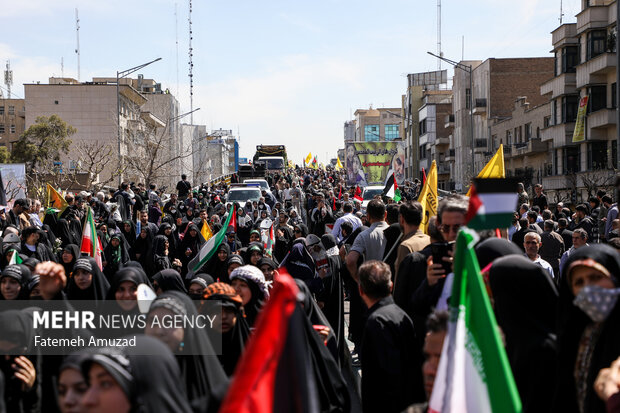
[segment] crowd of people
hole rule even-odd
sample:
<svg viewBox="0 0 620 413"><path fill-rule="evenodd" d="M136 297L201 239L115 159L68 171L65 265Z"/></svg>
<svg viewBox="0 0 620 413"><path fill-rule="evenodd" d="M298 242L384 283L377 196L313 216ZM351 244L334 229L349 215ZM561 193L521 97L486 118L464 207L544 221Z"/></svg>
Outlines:
<svg viewBox="0 0 620 413"><path fill-rule="evenodd" d="M345 171L291 168L281 173L268 173L260 200L227 204L228 184L192 186L184 174L169 197L153 185L126 183L108 191L66 194L67 208L42 210L40 200L18 199L0 215L2 230L0 300L19 300L30 303L0 314L0 412L218 412L260 317L275 282L284 272L294 278L301 293L298 303L314 333L303 348L311 353L312 374L318 398L313 404L320 412L426 412L449 324L448 301L454 242L467 217L468 197L456 194L444 197L422 231L423 207L417 200L420 182L404 182L400 202L379 194L362 209L356 187L347 186ZM475 250L525 412L546 411L579 412L620 412L620 232L620 219L613 195L601 190L584 205L550 205L541 185L535 185L531 198L521 183L512 225L499 238L495 232L481 232ZM33 319L29 308L47 299L71 304L84 300L115 303L122 314L138 314L137 292L140 285L148 285L156 294L146 317L162 314L196 315L213 310L204 303L219 302L215 328L123 330L136 336L142 356L130 347L122 355L107 348L83 350L65 357L33 354ZM80 252L84 227L91 212L97 225L96 234L101 246L101 262ZM208 238L223 230L225 237L207 261L192 268ZM220 352L212 350L221 339Z"/></svg>

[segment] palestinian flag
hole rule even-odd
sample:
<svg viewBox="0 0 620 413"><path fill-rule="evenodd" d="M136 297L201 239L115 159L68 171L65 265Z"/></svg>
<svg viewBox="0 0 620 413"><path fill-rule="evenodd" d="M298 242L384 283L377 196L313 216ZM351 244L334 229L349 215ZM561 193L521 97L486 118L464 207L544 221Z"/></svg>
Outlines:
<svg viewBox="0 0 620 413"><path fill-rule="evenodd" d="M360 202L364 201L361 195L362 195L362 191L360 187L358 186L357 185L355 191L354 195L354 199Z"/></svg>
<svg viewBox="0 0 620 413"><path fill-rule="evenodd" d="M269 256L269 257L273 257L273 249L275 245L274 222L270 227L268 231L266 242L265 241L264 248L265 254Z"/></svg>
<svg viewBox="0 0 620 413"><path fill-rule="evenodd" d="M100 269L103 270L102 255L102 249L97 234L91 208L87 206L87 216L84 225L80 249L80 252L94 258Z"/></svg>
<svg viewBox="0 0 620 413"><path fill-rule="evenodd" d="M232 212L232 217L230 220L230 224L229 222L228 227L232 227L232 230L236 232L235 233L237 232L237 225L236 210L236 206L237 205L233 204L231 214Z"/></svg>
<svg viewBox="0 0 620 413"><path fill-rule="evenodd" d="M317 158L315 155L312 161L311 166L311 167L315 169L319 168L318 167L318 163Z"/></svg>
<svg viewBox="0 0 620 413"><path fill-rule="evenodd" d="M450 301L451 316L428 409L429 413L482 413L499 412L506 413L521 412L522 406L489 299L483 283L478 262L474 250L477 235L469 229L464 229L459 232L456 243L454 267L454 278Z"/></svg>
<svg viewBox="0 0 620 413"><path fill-rule="evenodd" d="M256 322L254 330L238 363L226 396L221 405L219 413L317 412L319 405L318 384L313 371L307 343L307 334L315 334L297 300L298 288L292 277L283 271L278 276L270 295Z"/></svg>
<svg viewBox="0 0 620 413"><path fill-rule="evenodd" d="M392 199L396 202L398 202L402 199L400 189L399 191L394 172L387 180L383 191L383 195L388 197Z"/></svg>
<svg viewBox="0 0 620 413"><path fill-rule="evenodd" d="M231 206L227 219L218 232L205 243L203 245L196 256L188 262L188 279L201 268L216 252L221 243L225 238L231 219L234 213L234 206Z"/></svg>
<svg viewBox="0 0 620 413"><path fill-rule="evenodd" d="M513 178L476 178L470 191L469 206L466 216L466 223L468 227L478 230L486 229L505 228L510 226L515 206L518 200L517 187L517 180Z"/></svg>

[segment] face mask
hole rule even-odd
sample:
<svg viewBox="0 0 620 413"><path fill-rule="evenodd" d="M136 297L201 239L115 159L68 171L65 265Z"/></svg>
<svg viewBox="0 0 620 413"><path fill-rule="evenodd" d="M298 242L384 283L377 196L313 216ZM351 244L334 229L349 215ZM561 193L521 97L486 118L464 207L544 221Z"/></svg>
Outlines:
<svg viewBox="0 0 620 413"><path fill-rule="evenodd" d="M590 317L593 322L601 322L605 320L614 308L620 294L620 288L609 289L594 285L583 287L572 303L580 309Z"/></svg>
<svg viewBox="0 0 620 413"><path fill-rule="evenodd" d="M188 294L192 301L200 301L202 298L202 294L198 293L191 293L193 294Z"/></svg>

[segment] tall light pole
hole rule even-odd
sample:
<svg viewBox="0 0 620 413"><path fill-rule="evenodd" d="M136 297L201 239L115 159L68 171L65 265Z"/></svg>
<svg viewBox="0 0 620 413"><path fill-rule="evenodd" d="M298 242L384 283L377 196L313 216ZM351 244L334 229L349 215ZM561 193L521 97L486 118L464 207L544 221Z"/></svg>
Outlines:
<svg viewBox="0 0 620 413"><path fill-rule="evenodd" d="M117 71L116 78L117 111L117 137L118 145L119 167L119 174L118 183L120 188L122 180L122 157L121 146L122 148L121 139L120 112L120 92L119 83L121 79L149 65L162 59L161 57L145 63L131 68L126 70L121 71Z"/></svg>
<svg viewBox="0 0 620 413"><path fill-rule="evenodd" d="M474 149L475 147L474 142L473 119L473 69L472 65L467 65L436 55L431 52L427 52L428 54L448 63L454 66L454 67L462 70L469 74L469 79L470 93L469 100L470 122L470 130L471 152L472 178L475 173L475 154Z"/></svg>

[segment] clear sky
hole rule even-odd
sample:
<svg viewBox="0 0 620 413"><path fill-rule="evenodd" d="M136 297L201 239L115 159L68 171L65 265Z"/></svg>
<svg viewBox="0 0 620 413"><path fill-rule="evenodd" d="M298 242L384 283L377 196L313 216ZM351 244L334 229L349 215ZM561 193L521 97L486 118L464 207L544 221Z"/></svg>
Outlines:
<svg viewBox="0 0 620 413"><path fill-rule="evenodd" d="M195 124L206 124L208 129L231 129L240 132L241 156L253 156L256 144L285 144L292 159L297 163L309 152L318 155L320 163L335 156L337 148L343 147L343 124L357 108L380 107L399 107L406 87L406 74L437 69L437 61L425 52L437 50L437 0L411 0L355 1L333 0L298 1L294 0L236 1L193 0L194 95ZM60 76L63 57L65 77L77 77L75 7L80 10L81 80L89 80L94 76L114 76L117 72L159 57L163 59L142 70L145 78L154 78L176 95L184 112L189 111L188 52L188 1L160 0L5 0L0 13L0 61L3 71L6 60L10 59L14 74L13 93L23 98L23 83L38 81L46 83L49 76ZM551 56L551 33L559 24L560 0L442 0L442 40L444 57L461 60L462 35L465 39L464 56L468 60L509 57ZM564 0L564 22L575 22L581 0ZM178 31L178 61L176 38Z"/></svg>

